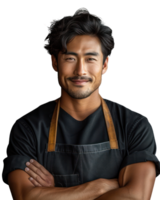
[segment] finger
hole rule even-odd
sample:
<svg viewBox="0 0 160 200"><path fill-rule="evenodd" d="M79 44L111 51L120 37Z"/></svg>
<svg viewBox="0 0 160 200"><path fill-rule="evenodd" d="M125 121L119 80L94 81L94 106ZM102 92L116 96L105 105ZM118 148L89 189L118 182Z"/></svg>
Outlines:
<svg viewBox="0 0 160 200"><path fill-rule="evenodd" d="M36 181L38 182L43 186L48 186L53 185L54 181L54 178L52 174L47 170L42 166L44 165L42 165L35 160L33 159L31 159L30 162L27 162L31 165L27 166L32 170L30 173L35 172L35 174L40 175L36 177L35 176L33 173L32 177L33 175L34 179L38 180ZM32 164L31 161L31 160L33 160ZM25 164L27 165L27 163Z"/></svg>
<svg viewBox="0 0 160 200"><path fill-rule="evenodd" d="M33 159L32 159L31 158L30 163L34 165L36 167L40 169L43 173L43 174L48 175L51 173L42 165L40 163ZM32 162L31 162L31 160L32 160L34 161Z"/></svg>
<svg viewBox="0 0 160 200"><path fill-rule="evenodd" d="M29 171L26 171L29 176L32 177L34 182L36 181L38 183L42 185L46 185L45 180L45 175L40 171L42 170L40 170L34 166L30 164L28 167L29 169Z"/></svg>
<svg viewBox="0 0 160 200"><path fill-rule="evenodd" d="M36 180L31 177L29 179L32 183L33 185L37 187L38 185L38 187L42 187L43 186L36 181Z"/></svg>
<svg viewBox="0 0 160 200"><path fill-rule="evenodd" d="M47 175L42 172L44 171L41 171L40 164L38 162L33 164L29 162L26 163L26 164L28 168L38 175L44 180L45 180L46 176ZM35 179L35 176L34 177Z"/></svg>

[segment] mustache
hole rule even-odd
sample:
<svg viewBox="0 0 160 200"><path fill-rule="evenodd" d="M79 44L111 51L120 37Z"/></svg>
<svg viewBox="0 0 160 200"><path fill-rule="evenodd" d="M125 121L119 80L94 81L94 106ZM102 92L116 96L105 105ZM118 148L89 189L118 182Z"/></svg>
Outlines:
<svg viewBox="0 0 160 200"><path fill-rule="evenodd" d="M75 78L70 78L71 81L76 80L78 80L83 81L83 80L87 81L91 81L91 79L87 77L83 77L79 78L77 77L73 77Z"/></svg>

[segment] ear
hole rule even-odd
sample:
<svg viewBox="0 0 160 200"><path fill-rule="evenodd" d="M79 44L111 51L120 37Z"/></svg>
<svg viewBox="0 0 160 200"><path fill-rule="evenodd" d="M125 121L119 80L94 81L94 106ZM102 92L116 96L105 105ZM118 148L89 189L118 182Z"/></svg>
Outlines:
<svg viewBox="0 0 160 200"><path fill-rule="evenodd" d="M107 57L104 63L102 73L103 76L107 74L109 72L110 68L111 57L107 56ZM109 69L108 70L108 68L109 68Z"/></svg>
<svg viewBox="0 0 160 200"><path fill-rule="evenodd" d="M55 56L52 54L53 55L49 56L50 66L51 70L56 72L57 74L57 62Z"/></svg>

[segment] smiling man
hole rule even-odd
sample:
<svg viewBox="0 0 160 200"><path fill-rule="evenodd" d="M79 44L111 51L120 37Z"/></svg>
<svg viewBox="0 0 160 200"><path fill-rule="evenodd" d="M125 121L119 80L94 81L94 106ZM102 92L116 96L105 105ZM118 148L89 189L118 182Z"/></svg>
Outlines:
<svg viewBox="0 0 160 200"><path fill-rule="evenodd" d="M58 79L61 90L61 97L43 104L16 120L11 130L9 144L7 150L7 156L4 160L3 181L9 185L14 200L31 200L35 199L40 200L62 199L71 200L81 200L85 199L90 200L96 199L101 200L105 199L110 200L150 200L155 180L160 173L160 163L156 155L156 145L155 138L152 127L148 120L145 116L117 103L101 97L99 90L102 81L102 77L107 72L109 57L114 46L114 42L111 29L103 24L99 18L91 14L86 10L79 9L73 16L64 17L62 20L54 21L51 25L50 32L46 38L50 41L45 47L51 56L52 66L55 71L58 75Z"/></svg>
<svg viewBox="0 0 160 200"><path fill-rule="evenodd" d="M58 53L58 63L56 59L52 54L52 63L53 67L58 73L58 77L59 83L62 89L61 104L61 108L71 115L71 116L77 120L82 121L88 116L99 108L101 104L101 100L99 96L99 87L101 83L102 75L106 72L108 64L108 57L107 57L103 66L103 55L101 45L99 38L91 35L78 35L73 38L67 45L67 53Z"/></svg>

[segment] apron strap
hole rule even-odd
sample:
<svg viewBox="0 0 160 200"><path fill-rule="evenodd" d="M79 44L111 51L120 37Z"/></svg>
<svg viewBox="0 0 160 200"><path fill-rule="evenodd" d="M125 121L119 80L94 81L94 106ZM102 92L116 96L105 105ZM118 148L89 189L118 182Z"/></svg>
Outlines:
<svg viewBox="0 0 160 200"><path fill-rule="evenodd" d="M54 113L53 113L50 125L49 137L48 144L48 150L47 150L48 152L53 151L55 151L56 139L57 133L58 119L60 107L60 98L59 98L55 100L57 102L55 107L54 109Z"/></svg>
<svg viewBox="0 0 160 200"><path fill-rule="evenodd" d="M109 109L106 103L100 95L100 97L102 102L102 106L105 119L107 129L110 143L110 148L113 149L119 149L118 144L117 138L115 130L114 125L111 114L110 113ZM47 150L48 152L55 151L56 142L57 130L59 114L60 106L60 98L59 98L55 100L57 102L55 107L54 109L54 113L53 113L50 125L49 135L48 144L48 148Z"/></svg>
<svg viewBox="0 0 160 200"><path fill-rule="evenodd" d="M110 144L110 148L113 149L119 149L118 144L117 138L115 130L114 125L111 114L110 113L109 109L106 103L101 96L102 102L102 106L104 115L107 128L109 138Z"/></svg>

